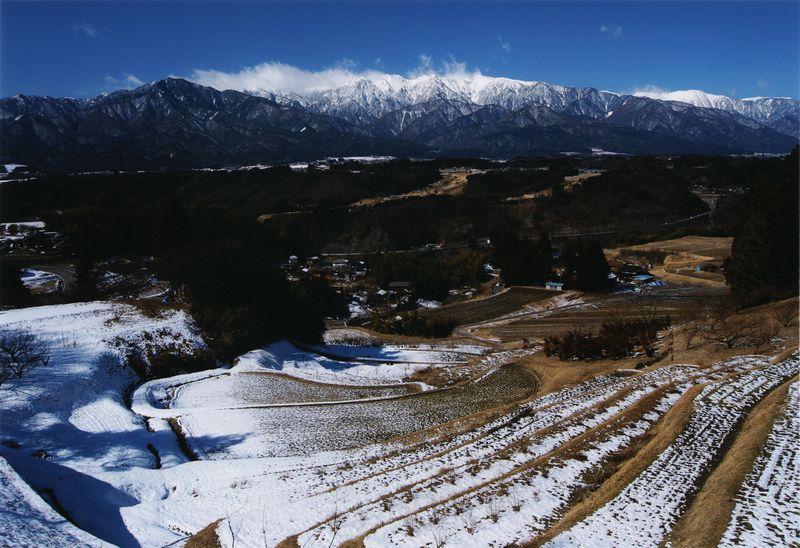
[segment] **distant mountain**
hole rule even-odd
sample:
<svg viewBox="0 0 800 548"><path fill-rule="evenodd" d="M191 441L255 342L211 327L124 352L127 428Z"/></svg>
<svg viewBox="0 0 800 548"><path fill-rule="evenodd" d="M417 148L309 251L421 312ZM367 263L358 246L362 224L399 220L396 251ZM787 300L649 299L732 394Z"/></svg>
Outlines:
<svg viewBox="0 0 800 548"><path fill-rule="evenodd" d="M725 96L711 94L698 90L687 90L663 93L657 92L638 92L636 96L643 96L666 101L675 101L706 108L712 108L740 114L759 122L772 129L791 136L800 137L800 101L786 97L756 97L740 99L735 99Z"/></svg>
<svg viewBox="0 0 800 548"><path fill-rule="evenodd" d="M90 100L19 96L0 100L0 160L41 167L76 170L204 167L287 161L335 156L379 154L397 155L470 155L505 157L569 152L590 153L594 149L636 154L788 152L797 141L798 101L781 99L752 99L709 107L688 102L706 100L700 95L677 101L616 94L589 88L575 88L476 75L458 79L429 75L413 79L392 76L375 81L359 79L337 89L305 95L283 95L264 90L222 91L174 78L157 81L133 90L104 94Z"/></svg>
<svg viewBox="0 0 800 548"><path fill-rule="evenodd" d="M180 79L169 78L132 90L102 95L87 101L20 96L0 100L0 142L3 158L20 158L20 163L38 166L74 169L108 169L212 166L255 163L265 161L287 161L300 158L318 158L320 154L345 155L378 153L390 146L343 119L314 113L300 107L285 106L266 99L234 91L219 91ZM419 146L391 143L390 149L412 154L425 150Z"/></svg>
<svg viewBox="0 0 800 548"><path fill-rule="evenodd" d="M559 113L587 116L594 119L606 118L632 96L586 88L573 88L540 82L491 77L478 74L449 77L431 74L409 79L396 76L388 76L375 80L362 78L335 89L301 96L296 94L286 96L263 90L252 90L253 94L268 96L281 103L298 102L312 111L341 117L357 125L366 125L391 112L419 104L439 100L477 105L496 105L512 111L528 105L543 105ZM795 137L800 137L800 101L789 98L751 98L739 100L694 90L665 93L661 92L640 92L634 95L662 101L677 102L739 114L777 131Z"/></svg>

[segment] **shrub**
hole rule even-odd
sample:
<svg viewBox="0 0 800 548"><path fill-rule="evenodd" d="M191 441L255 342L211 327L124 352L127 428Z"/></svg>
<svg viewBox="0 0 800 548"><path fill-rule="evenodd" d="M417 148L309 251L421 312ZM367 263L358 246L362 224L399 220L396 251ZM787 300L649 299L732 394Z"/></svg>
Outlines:
<svg viewBox="0 0 800 548"><path fill-rule="evenodd" d="M576 359L619 359L631 356L638 351L644 352L649 358L655 355L654 343L657 339L657 330L669 327L671 319L667 316L651 320L636 320L626 321L618 320L603 324L598 335L594 336L577 328L571 330L561 337L554 336L545 338L544 350L547 356L558 356L561 360Z"/></svg>

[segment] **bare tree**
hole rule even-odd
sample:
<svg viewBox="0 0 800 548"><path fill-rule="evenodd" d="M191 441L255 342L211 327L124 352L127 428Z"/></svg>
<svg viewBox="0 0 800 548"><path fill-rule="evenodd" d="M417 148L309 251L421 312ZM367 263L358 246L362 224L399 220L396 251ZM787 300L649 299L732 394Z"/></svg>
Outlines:
<svg viewBox="0 0 800 548"><path fill-rule="evenodd" d="M9 379L23 377L26 373L35 368L48 365L50 358L49 347L31 331L17 329L5 329L0 332L0 387Z"/></svg>
<svg viewBox="0 0 800 548"><path fill-rule="evenodd" d="M796 299L793 299L777 305L772 310L772 316L781 326L785 327L789 326L798 319L798 303Z"/></svg>
<svg viewBox="0 0 800 548"><path fill-rule="evenodd" d="M660 315L662 306L662 302L654 291L650 288L643 288L634 296L633 305L637 318L645 322L654 322Z"/></svg>
<svg viewBox="0 0 800 548"><path fill-rule="evenodd" d="M753 317L738 313L730 303L724 302L710 310L708 327L703 336L708 341L722 344L731 350L738 344L748 342L758 335L758 323Z"/></svg>
<svg viewBox="0 0 800 548"><path fill-rule="evenodd" d="M772 341L774 337L778 334L779 328L778 324L772 319L766 316L762 316L756 319L757 328L748 341L749 345L750 346L759 350L767 348Z"/></svg>
<svg viewBox="0 0 800 548"><path fill-rule="evenodd" d="M683 326L683 333L685 341L685 348L688 350L694 348L697 344L700 337L704 332L705 326L703 322L699 320L690 320Z"/></svg>

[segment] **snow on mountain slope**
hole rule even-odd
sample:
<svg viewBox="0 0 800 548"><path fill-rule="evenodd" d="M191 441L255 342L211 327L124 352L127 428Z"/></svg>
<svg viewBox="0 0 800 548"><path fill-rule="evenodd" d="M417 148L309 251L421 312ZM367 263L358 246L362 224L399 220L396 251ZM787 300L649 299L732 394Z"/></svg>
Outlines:
<svg viewBox="0 0 800 548"><path fill-rule="evenodd" d="M560 113L588 116L595 119L603 119L614 109L614 105L626 101L627 95L589 88L576 88L540 82L487 76L477 72L453 75L429 74L408 78L396 75L384 75L377 79L358 78L342 86L301 96L295 93L283 96L268 90L258 90L254 93L287 104L302 104L314 112L342 117L354 124L364 125L395 111L438 100L475 105L497 105L509 110L515 110L528 105L544 105ZM757 97L739 100L698 90L690 90L666 92L661 90L643 90L633 93L637 97L645 97L661 101L678 102L740 114L767 125L786 133L787 124L791 134L799 133L797 128L792 132L792 122L800 116L800 101L790 98ZM792 116L788 123L782 118Z"/></svg>
<svg viewBox="0 0 800 548"><path fill-rule="evenodd" d="M704 108L711 108L738 113L760 122L767 122L777 116L792 115L796 117L800 114L800 100L786 97L758 97L746 98L738 100L730 97L712 94L699 90L688 90L667 92L646 90L637 92L633 95L667 101L672 101L685 103Z"/></svg>

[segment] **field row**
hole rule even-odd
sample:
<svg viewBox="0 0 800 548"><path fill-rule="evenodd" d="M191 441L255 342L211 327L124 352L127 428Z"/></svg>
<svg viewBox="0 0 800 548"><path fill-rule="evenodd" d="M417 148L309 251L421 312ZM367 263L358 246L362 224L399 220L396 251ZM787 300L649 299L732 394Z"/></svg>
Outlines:
<svg viewBox="0 0 800 548"><path fill-rule="evenodd" d="M267 511L293 517L290 523L268 527L268 545L296 535L298 543L305 546L327 546L355 538L375 546L396 543L410 545L459 545L481 536L504 541L499 544L529 540L559 519L574 497L581 495L585 481L647 432L693 384L712 381L764 363L755 357L724 363L710 369L676 365L629 377L605 376L538 398L483 426L457 435L438 439L434 431L417 445L370 453L338 464L282 472L283 484L317 485L316 489L295 492L281 508L267 507ZM251 529L258 516L246 513L232 517L230 522L235 529Z"/></svg>
<svg viewBox="0 0 800 548"><path fill-rule="evenodd" d="M720 543L725 546L755 545L770 546L788 546L800 539L800 500L796 497L800 489L800 450L798 446L800 433L800 381L795 381L790 387L788 399L782 415L776 422L761 452L736 497L737 502L732 514L730 523Z"/></svg>
<svg viewBox="0 0 800 548"><path fill-rule="evenodd" d="M572 546L589 542L612 546L657 546L665 540L693 494L698 490L702 480L720 454L725 444L747 412L770 391L797 373L800 359L796 353L790 359L738 374L724 382L708 385L695 402L695 409L685 427L675 441L638 477L615 498L584 520L552 541L551 546Z"/></svg>

